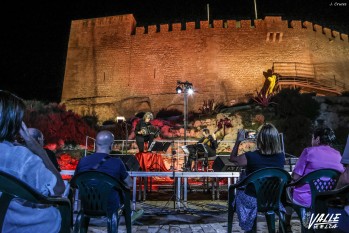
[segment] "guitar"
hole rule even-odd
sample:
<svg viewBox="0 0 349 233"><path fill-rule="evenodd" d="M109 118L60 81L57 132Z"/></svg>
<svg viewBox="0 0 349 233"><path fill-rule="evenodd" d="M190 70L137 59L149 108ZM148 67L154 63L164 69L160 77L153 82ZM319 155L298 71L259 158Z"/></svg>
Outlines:
<svg viewBox="0 0 349 233"><path fill-rule="evenodd" d="M158 137L160 133L160 129L152 125L149 125L145 127L142 127L140 131L141 131L141 133L143 136L154 135L154 137Z"/></svg>

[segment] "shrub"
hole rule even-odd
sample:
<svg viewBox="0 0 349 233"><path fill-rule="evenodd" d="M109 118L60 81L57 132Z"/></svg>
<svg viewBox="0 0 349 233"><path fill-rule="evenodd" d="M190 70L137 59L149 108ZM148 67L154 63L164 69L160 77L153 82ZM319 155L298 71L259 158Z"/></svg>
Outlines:
<svg viewBox="0 0 349 233"><path fill-rule="evenodd" d="M273 101L277 103L274 107L276 116L273 122L278 129L280 133L284 133L284 139L286 152L299 156L303 149L308 146L311 140L311 136L313 127L314 120L318 117L320 109L320 104L312 98L312 94L301 94L299 89L284 89L274 96Z"/></svg>
<svg viewBox="0 0 349 233"><path fill-rule="evenodd" d="M172 117L179 116L183 115L182 111L181 111L177 109L171 108L173 109L168 109L162 108L162 110L161 108L157 114L156 113L156 118L161 119L171 118Z"/></svg>
<svg viewBox="0 0 349 233"><path fill-rule="evenodd" d="M27 108L26 113L24 117L24 121L28 127L38 128L44 135L46 144L52 143L56 144L60 144L61 139L62 140L67 143L84 145L85 143L86 136L95 137L96 131L92 128L77 114L71 111L67 111L64 105L60 105L56 103L42 104L44 103L38 103L38 101L26 101Z"/></svg>

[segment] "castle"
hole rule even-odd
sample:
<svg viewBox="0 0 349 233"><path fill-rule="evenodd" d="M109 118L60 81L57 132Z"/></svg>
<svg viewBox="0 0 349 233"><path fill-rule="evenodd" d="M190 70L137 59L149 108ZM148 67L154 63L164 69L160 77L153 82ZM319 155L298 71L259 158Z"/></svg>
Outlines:
<svg viewBox="0 0 349 233"><path fill-rule="evenodd" d="M349 90L349 46L348 35L308 22L282 20L282 17L266 17L262 20L226 20L214 20L211 26L207 21L182 23L136 27L136 22L132 14L72 21L71 26L62 96L61 101L69 108L80 114L97 114L101 120L113 119L121 115L129 117L140 111L149 111L156 112L162 109L176 108L183 111L183 95L175 92L177 80L192 82L195 92L188 100L188 109L197 111L205 101L212 100L226 104L236 103L260 90L265 82L264 72L272 68L275 63L304 64L310 65L316 80L331 80L343 84L342 90Z"/></svg>

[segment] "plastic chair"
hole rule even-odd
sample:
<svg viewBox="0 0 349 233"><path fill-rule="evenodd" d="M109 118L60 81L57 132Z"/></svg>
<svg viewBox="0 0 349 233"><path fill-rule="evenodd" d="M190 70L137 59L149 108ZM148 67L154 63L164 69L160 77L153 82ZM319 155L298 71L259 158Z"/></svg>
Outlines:
<svg viewBox="0 0 349 233"><path fill-rule="evenodd" d="M130 189L117 179L105 173L97 171L87 171L76 174L71 181L71 186L78 188L81 202L81 209L78 214L76 220L74 227L74 232L86 233L88 228L90 218L93 218L105 216L108 218L107 229L108 227L108 233L116 233L118 230L119 221L122 211L124 214L127 233L132 233L131 223ZM120 208L115 210L111 213L108 213L107 208L110 195L113 190L118 192L120 200Z"/></svg>
<svg viewBox="0 0 349 233"><path fill-rule="evenodd" d="M315 205L314 212L315 210L315 215L318 213L323 214L321 213L327 214L329 208L333 208L342 209L347 205L349 205L349 184L339 189L336 189L319 193L315 196Z"/></svg>
<svg viewBox="0 0 349 233"><path fill-rule="evenodd" d="M20 180L16 177L12 175L2 171L0 171L0 192L2 192L0 199L0 233L2 230L3 224L7 210L12 199L17 197L28 201L34 203L38 204L42 204L53 205L60 211L61 219L62 219L61 224L60 233L71 233L71 205L70 201L66 198L54 197L48 197L43 195L24 182Z"/></svg>
<svg viewBox="0 0 349 233"><path fill-rule="evenodd" d="M235 189L241 188L247 186L253 185L256 192L257 204L257 212L264 212L267 222L269 232L275 232L275 212L279 217L279 228L285 233L284 215L279 208L281 200L281 196L286 185L291 179L289 173L282 169L278 168L264 168L256 171L237 183L229 187L228 218L228 233L232 233L232 226L235 209L232 205L235 198ZM257 218L256 216L255 224L257 224Z"/></svg>
<svg viewBox="0 0 349 233"><path fill-rule="evenodd" d="M301 227L302 233L312 231L308 229L304 226L304 221L306 218L306 214L314 210L315 204L315 197L321 192L331 190L335 188L340 174L337 170L331 169L320 169L309 173L296 181L291 183L286 186L289 187L295 187L304 185L309 183L311 194L311 207L306 207L302 206L292 203L292 207L296 212L301 222ZM288 192L289 199L292 200L291 196Z"/></svg>

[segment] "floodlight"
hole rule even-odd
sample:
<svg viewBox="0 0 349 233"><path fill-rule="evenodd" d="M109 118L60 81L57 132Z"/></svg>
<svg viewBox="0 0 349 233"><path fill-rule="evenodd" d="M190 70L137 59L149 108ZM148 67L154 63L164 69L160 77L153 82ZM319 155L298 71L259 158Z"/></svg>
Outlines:
<svg viewBox="0 0 349 233"><path fill-rule="evenodd" d="M183 90L182 89L180 86L177 86L176 91L178 94L182 93Z"/></svg>
<svg viewBox="0 0 349 233"><path fill-rule="evenodd" d="M125 122L126 120L124 116L117 116L116 121L119 122Z"/></svg>

